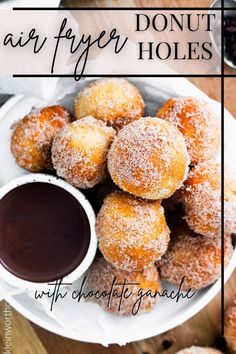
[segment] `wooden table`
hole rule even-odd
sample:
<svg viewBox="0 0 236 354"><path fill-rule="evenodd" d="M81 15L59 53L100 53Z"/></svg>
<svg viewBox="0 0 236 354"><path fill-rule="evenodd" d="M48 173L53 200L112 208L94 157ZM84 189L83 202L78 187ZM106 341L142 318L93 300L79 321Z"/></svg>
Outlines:
<svg viewBox="0 0 236 354"><path fill-rule="evenodd" d="M220 294L213 301L194 317L175 329L158 336L145 340L129 344L124 347L120 347L117 345L111 345L108 349L102 346L73 341L51 333L43 329L32 323L23 317L12 308L12 354L99 354L168 354L174 354L177 350L191 345L210 346L221 348L225 345L220 337ZM155 6L165 6L168 1L168 6L183 6L187 4L189 6L196 6L196 0L180 0L144 1L146 0L126 1L118 0L113 2L114 6ZM192 78L191 81L211 97L219 101L220 99L220 78ZM236 108L234 96L236 91L236 80L228 77L225 81L225 105L230 112L236 117ZM225 287L225 305L229 304L233 295L236 291L236 270ZM110 5L110 1L80 1L80 6L96 5L103 6ZM4 335L3 317L4 301L0 305L0 338L2 339ZM197 1L198 6L209 6L210 0ZM70 5L78 6L78 1L69 1Z"/></svg>

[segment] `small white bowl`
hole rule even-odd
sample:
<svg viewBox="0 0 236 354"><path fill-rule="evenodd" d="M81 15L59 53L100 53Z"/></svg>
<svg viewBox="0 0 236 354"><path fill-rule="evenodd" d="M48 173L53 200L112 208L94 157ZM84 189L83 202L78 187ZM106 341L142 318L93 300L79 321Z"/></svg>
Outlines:
<svg viewBox="0 0 236 354"><path fill-rule="evenodd" d="M63 278L63 283L72 283L83 275L88 268L91 264L95 256L97 248L97 239L95 231L95 215L93 210L90 204L83 194L78 190L63 180L59 178L50 175L44 174L28 174L21 177L15 179L6 184L0 188L0 201L8 193L12 190L22 185L30 183L39 182L47 183L52 184L61 188L65 190L75 197L80 204L83 208L87 216L89 222L90 228L90 243L86 254L83 260L73 271ZM22 289L31 290L41 290L50 288L49 283L32 282L22 279L16 276L10 272L0 263L0 277L5 281L11 285Z"/></svg>

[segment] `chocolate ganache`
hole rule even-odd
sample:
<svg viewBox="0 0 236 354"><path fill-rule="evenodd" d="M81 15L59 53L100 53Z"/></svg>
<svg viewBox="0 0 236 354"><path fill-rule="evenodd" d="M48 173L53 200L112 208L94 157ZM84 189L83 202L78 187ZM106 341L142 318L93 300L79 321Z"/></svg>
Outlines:
<svg viewBox="0 0 236 354"><path fill-rule="evenodd" d="M0 260L3 266L9 271L18 277L33 282L49 282L64 277L76 268L83 260L87 252L90 241L90 230L89 221L83 208L76 198L68 192L61 188L52 184L39 182L33 182L18 187L6 194L0 201Z"/></svg>

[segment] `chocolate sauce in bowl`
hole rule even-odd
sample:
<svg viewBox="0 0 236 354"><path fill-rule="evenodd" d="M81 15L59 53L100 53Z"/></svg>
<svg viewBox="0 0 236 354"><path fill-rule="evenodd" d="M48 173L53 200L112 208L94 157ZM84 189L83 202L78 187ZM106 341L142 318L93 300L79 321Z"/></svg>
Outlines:
<svg viewBox="0 0 236 354"><path fill-rule="evenodd" d="M75 269L83 260L87 252L90 241L90 227L88 218L83 208L76 198L68 192L61 188L52 184L40 182L33 182L18 187L6 194L0 201L0 261L5 268L18 277L33 282L47 282L61 278L65 276Z"/></svg>

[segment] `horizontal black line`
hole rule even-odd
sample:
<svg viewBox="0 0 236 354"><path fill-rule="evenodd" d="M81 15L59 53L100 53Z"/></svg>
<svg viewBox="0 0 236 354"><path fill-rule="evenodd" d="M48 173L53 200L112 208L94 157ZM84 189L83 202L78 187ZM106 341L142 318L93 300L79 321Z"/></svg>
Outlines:
<svg viewBox="0 0 236 354"><path fill-rule="evenodd" d="M236 78L236 72L235 70L235 74L224 74L224 77L235 78Z"/></svg>
<svg viewBox="0 0 236 354"><path fill-rule="evenodd" d="M25 10L28 11L54 11L58 10L62 11L66 10L67 11L73 10L72 11L76 10L83 11L102 11L100 10L109 11L115 10L124 11L133 11L148 10L152 11L155 10L159 11L164 10L182 11L181 10L185 11L192 10L196 11L197 10L205 11L214 10L221 10L221 8L199 7L193 8L195 7L177 7L173 8L165 7L116 7L98 7L94 8L90 7L13 7L14 12L15 11L21 11Z"/></svg>
<svg viewBox="0 0 236 354"><path fill-rule="evenodd" d="M79 75L78 73L77 77L221 77L221 74L105 74L107 75L101 74L87 74ZM75 75L73 74L13 74L13 77L18 78L25 78L36 77L34 78L43 77L51 77L55 78L66 77L75 77Z"/></svg>

